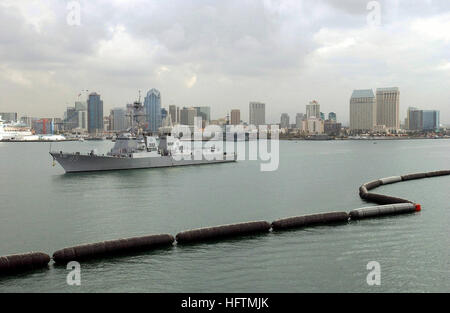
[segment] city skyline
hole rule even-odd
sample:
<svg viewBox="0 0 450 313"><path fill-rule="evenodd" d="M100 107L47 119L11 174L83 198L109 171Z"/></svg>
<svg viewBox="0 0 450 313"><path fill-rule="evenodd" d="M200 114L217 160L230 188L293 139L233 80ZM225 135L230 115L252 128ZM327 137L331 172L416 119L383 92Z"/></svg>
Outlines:
<svg viewBox="0 0 450 313"><path fill-rule="evenodd" d="M231 108L241 110L243 120L248 120L246 107L249 101L261 101L267 104L267 123L277 123L282 112L294 116L312 99L317 99L321 105L338 114L347 125L349 115L348 100L353 89L362 89L372 86L398 86L402 91L400 107L400 120L405 119L407 108L411 106L441 111L441 123L450 124L450 90L445 87L450 71L448 29L450 25L450 2L436 1L411 5L407 1L381 2L381 25L368 25L366 2L323 1L319 3L257 1L248 3L234 2L187 3L180 1L166 3L126 2L114 1L102 4L101 9L96 9L96 1L88 2L81 1L81 25L68 25L66 21L67 10L65 1L29 2L4 0L0 6L1 34L8 44L0 48L0 110L30 116L61 116L68 106L72 106L80 90L94 90L102 94L106 112L128 102L138 89L147 90L154 87L166 95L161 106L210 106L215 118L226 115ZM192 12L185 16L179 12ZM207 22L208 29L201 28ZM152 19L153 14L161 18ZM173 10L174 3L179 10Z"/></svg>

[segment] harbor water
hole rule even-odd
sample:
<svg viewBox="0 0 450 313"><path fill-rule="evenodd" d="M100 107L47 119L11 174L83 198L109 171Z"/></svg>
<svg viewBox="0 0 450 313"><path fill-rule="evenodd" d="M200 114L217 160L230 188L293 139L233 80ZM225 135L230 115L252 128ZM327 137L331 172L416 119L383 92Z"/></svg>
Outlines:
<svg viewBox="0 0 450 313"><path fill-rule="evenodd" d="M271 172L260 172L260 161L240 161L236 163L168 168L71 174L65 174L60 165L52 166L49 143L0 143L0 255L37 251L50 254L64 247L125 237L164 233L174 234L188 229L257 220L272 221L281 218L312 213L349 210L370 205L359 198L358 189L361 184L382 177L450 168L450 140L420 140L376 141L362 140L358 141L280 141L279 169ZM0 292L450 292L450 198L449 193L450 177L446 176L382 186L376 192L409 199L422 205L422 212L416 214L363 220L337 226L324 226L196 245L180 246L150 252L81 263L81 286L69 286L65 280L69 271L63 266L50 265L48 269L7 277L0 277ZM112 145L110 141L53 143L52 150L75 151L96 149L102 154ZM370 261L380 262L381 270L381 286L369 286L366 279L369 272L366 267Z"/></svg>

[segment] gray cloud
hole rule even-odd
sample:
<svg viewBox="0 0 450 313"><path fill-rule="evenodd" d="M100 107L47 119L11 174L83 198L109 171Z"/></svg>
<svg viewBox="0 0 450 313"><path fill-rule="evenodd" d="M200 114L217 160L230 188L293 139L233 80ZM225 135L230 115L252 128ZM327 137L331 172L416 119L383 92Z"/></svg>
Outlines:
<svg viewBox="0 0 450 313"><path fill-rule="evenodd" d="M305 104L313 98L321 101L323 112L336 111L343 122L348 119L348 99L353 88L373 88L395 84L402 90L401 108L403 113L409 105L440 108L442 121L450 122L448 105L449 91L442 92L442 85L450 76L449 34L448 24L450 5L449 1L380 1L382 26L374 30L367 26L367 1L343 0L298 1L294 0L234 1L183 1L179 0L153 1L81 1L81 26L69 26L66 22L66 1L5 1L0 7L0 111L14 110L27 115L61 115L66 105L73 102L81 89L101 91L107 109L122 105L134 99L138 89L159 88L163 94L163 105L211 105L213 117L223 116L232 108L241 108L245 119L249 100L267 101L270 121L278 121L280 112L296 113L304 111Z"/></svg>

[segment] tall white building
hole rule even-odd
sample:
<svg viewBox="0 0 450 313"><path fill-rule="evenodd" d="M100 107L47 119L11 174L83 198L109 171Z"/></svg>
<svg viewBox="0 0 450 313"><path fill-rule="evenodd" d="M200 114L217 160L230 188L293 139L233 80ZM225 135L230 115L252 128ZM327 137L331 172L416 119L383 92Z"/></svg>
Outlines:
<svg viewBox="0 0 450 313"><path fill-rule="evenodd" d="M257 102L250 102L249 107L249 124L257 126L261 125L265 125L265 103Z"/></svg>
<svg viewBox="0 0 450 313"><path fill-rule="evenodd" d="M320 110L320 105L316 100L312 100L307 106L306 104L306 114L307 118L319 118L321 117Z"/></svg>
<svg viewBox="0 0 450 313"><path fill-rule="evenodd" d="M365 90L354 90L351 97L350 102L350 130L354 130L369 131L375 128L377 117L376 100L372 89L367 89Z"/></svg>
<svg viewBox="0 0 450 313"><path fill-rule="evenodd" d="M324 132L324 122L323 120L319 118L312 117L307 119L302 122L303 128L302 126L302 131L306 132L310 134L323 134Z"/></svg>
<svg viewBox="0 0 450 313"><path fill-rule="evenodd" d="M385 125L387 129L392 130L396 130L400 129L399 106L400 93L398 87L393 87L391 88L378 88L376 91L377 113L376 122L377 120L377 125Z"/></svg>

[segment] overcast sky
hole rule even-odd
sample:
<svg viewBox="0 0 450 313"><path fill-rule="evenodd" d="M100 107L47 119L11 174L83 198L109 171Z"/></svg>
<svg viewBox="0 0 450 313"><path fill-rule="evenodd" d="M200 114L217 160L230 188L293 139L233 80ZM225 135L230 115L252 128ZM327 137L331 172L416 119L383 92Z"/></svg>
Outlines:
<svg viewBox="0 0 450 313"><path fill-rule="evenodd" d="M396 86L401 89L400 106L402 120L408 106L441 110L441 123L450 123L450 0L396 0L380 1L380 24L367 22L368 15L376 14L376 9L367 9L368 1L352 0L263 0L259 1L241 0L161 0L157 1L129 0L99 0L79 1L81 25L69 25L67 20L74 11L67 8L68 0L0 0L0 111L17 111L21 115L41 117L61 117L66 107L73 104L82 90L98 91L104 100L105 114L113 107L123 106L136 98L139 89L145 94L151 87L161 90L163 107L173 104L180 106L211 106L212 118L224 117L230 109L241 109L241 117L247 121L249 101L265 101L267 122L279 122L281 112L289 113L292 123L297 112L305 112L305 104L314 99L320 102L322 112L335 111L342 122L348 123L349 99L353 89L360 89Z"/></svg>

